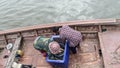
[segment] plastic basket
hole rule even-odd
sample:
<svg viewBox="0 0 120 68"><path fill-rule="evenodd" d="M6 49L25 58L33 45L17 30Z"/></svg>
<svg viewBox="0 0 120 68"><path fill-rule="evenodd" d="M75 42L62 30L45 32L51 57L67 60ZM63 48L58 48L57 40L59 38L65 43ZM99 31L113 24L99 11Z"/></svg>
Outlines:
<svg viewBox="0 0 120 68"><path fill-rule="evenodd" d="M57 68L68 68L69 56L69 43L66 39L64 52L63 60L52 60L47 57L49 56L46 57L46 61L52 65L53 66ZM55 36L52 36L51 39L52 40L55 38L59 38L59 35Z"/></svg>

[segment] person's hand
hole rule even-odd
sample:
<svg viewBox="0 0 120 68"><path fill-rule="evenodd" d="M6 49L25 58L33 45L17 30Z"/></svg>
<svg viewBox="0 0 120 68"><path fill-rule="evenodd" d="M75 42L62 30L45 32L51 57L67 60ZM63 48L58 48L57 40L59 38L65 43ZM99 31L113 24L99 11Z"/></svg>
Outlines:
<svg viewBox="0 0 120 68"><path fill-rule="evenodd" d="M46 57L47 54L46 53L44 50L42 50L40 51L43 56Z"/></svg>
<svg viewBox="0 0 120 68"><path fill-rule="evenodd" d="M42 53L42 54L45 58L47 54L46 53L46 52Z"/></svg>

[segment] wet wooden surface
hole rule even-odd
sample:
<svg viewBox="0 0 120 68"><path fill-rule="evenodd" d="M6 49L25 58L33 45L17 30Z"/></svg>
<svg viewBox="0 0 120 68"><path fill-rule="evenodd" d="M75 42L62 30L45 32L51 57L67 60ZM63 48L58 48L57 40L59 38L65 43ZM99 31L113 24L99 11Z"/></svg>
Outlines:
<svg viewBox="0 0 120 68"><path fill-rule="evenodd" d="M101 60L97 55L94 49L95 48L91 46L95 45L97 46L98 44L96 39L90 39L92 40L87 40L82 43L81 45L84 50L84 52L81 51L81 47L80 46L77 50L77 54L74 54L70 53L69 62L69 68L103 68L102 65ZM53 68L48 62L47 64L45 57L43 57L41 53L33 47L33 43L34 39L33 38L30 40L25 40L23 46L24 55L20 62L22 64L33 65L33 67L40 68ZM88 44L90 46L86 47L86 45L84 43ZM91 47L91 49L87 49L90 47Z"/></svg>
<svg viewBox="0 0 120 68"><path fill-rule="evenodd" d="M10 52L9 54L7 49L5 49L1 52L0 57L0 68L4 68L6 62L8 58L4 58L5 55L10 55Z"/></svg>
<svg viewBox="0 0 120 68"><path fill-rule="evenodd" d="M80 45L80 46L77 50L77 54L74 54L70 53L69 62L69 68L96 68L94 67L99 68L103 68L102 60L101 59L98 55L94 46L98 46L99 44L97 37L97 34L84 34L82 35L86 37ZM53 68L50 64L46 62L45 57L43 57L41 53L33 47L33 42L35 39L35 37L27 37L22 41L24 41L23 45L21 47L24 52L24 56L22 57L20 62L19 63L23 64L32 65L33 67L40 68ZM2 66L1 68L3 68Z"/></svg>
<svg viewBox="0 0 120 68"><path fill-rule="evenodd" d="M109 31L107 32L99 33L100 43L101 49L102 49L104 64L105 68L120 68L120 58L119 60L120 56L120 47L119 49L120 43L120 31Z"/></svg>
<svg viewBox="0 0 120 68"><path fill-rule="evenodd" d="M42 55L40 52L33 47L33 41L35 40L26 40L28 41L24 41L23 47L24 55L21 60L20 62L21 64L32 65L33 67L40 68L53 68L50 66L51 65L47 63L45 57L43 56Z"/></svg>
<svg viewBox="0 0 120 68"><path fill-rule="evenodd" d="M0 31L0 35L5 34L14 33L26 31L33 30L37 29L48 28L56 26L69 25L95 25L106 24L110 24L108 25L112 24L116 24L118 21L118 19L95 19L97 20L92 20L78 21L80 20L76 21L62 22L58 23L46 24L41 25L37 25L25 27L13 29L2 31Z"/></svg>
<svg viewBox="0 0 120 68"><path fill-rule="evenodd" d="M98 27L99 24L98 23L102 24L102 22L105 23L109 23L116 22L116 20L114 19L110 20L102 20L104 21L99 20L83 21L79 21L75 23L71 22L72 23L67 25L73 25L69 27L71 27L81 32L83 36L84 36L86 40L84 40L81 44L79 49L78 47L78 53L76 54L70 54L69 61L69 68L103 68L102 59L99 55L97 50L95 49L97 48L100 49L98 37L98 32L102 30L102 29L106 29L108 31L113 31L120 30L120 25L100 25L102 26ZM13 33L7 34L6 35L6 39L8 43L12 43L14 44L16 37L19 35L23 36L24 40L24 42L23 46L20 47L23 47L24 55L20 62L20 63L24 64L33 65L33 67L42 68L53 68L45 61L45 57L43 57L41 53L35 49L34 50L33 43L33 42L35 38L36 37L40 35L44 36L49 37L52 35L53 35L52 30L49 28L46 27L52 27L55 25L47 25L44 27L40 27L40 26L35 28L36 30L34 30L26 31L29 29L35 29L33 28L35 27L30 28L30 27L27 29L21 29L21 30L17 32L19 33L15 33L14 34L14 30L12 31ZM5 39L3 35L1 35L0 38L0 46L3 47L5 46ZM59 26L64 25L62 24L58 24L60 25L56 25ZM93 25L87 25L89 24L95 24ZM3 66L1 64L0 62L0 66ZM15 32L17 31L15 28ZM36 29L38 28L40 28L40 29ZM93 48L95 47L96 45L96 48ZM80 25L75 25L78 24ZM107 37L110 35L106 36ZM21 31L23 32L20 32ZM1 68L3 67L0 67Z"/></svg>
<svg viewBox="0 0 120 68"><path fill-rule="evenodd" d="M18 37L16 40L12 50L10 55L8 59L5 64L5 68L11 68L14 61L14 59L16 55L16 53L21 44L22 38L23 37Z"/></svg>
<svg viewBox="0 0 120 68"><path fill-rule="evenodd" d="M70 54L69 61L69 68L103 68L102 60L101 59L95 51L95 48L93 47L94 45L97 46L98 44L97 40L95 39L86 39L81 42L83 43L81 43L79 48L78 49L77 54Z"/></svg>

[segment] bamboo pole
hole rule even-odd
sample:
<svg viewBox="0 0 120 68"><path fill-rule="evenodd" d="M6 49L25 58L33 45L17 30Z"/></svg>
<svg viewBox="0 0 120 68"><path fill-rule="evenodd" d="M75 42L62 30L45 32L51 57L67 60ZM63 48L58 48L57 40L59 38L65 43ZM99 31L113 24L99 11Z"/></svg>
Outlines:
<svg viewBox="0 0 120 68"><path fill-rule="evenodd" d="M4 67L5 68L11 68L12 64L13 64L16 52L18 49L21 43L22 37L18 37L16 40L11 53Z"/></svg>

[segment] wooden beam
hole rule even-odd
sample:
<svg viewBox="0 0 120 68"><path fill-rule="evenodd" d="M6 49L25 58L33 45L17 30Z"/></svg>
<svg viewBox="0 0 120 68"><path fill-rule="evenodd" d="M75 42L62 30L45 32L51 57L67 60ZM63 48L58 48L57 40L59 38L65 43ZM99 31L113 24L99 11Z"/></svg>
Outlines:
<svg viewBox="0 0 120 68"><path fill-rule="evenodd" d="M12 64L13 64L16 52L21 44L22 38L23 37L18 37L16 40L11 53L8 59L7 60L6 64L5 64L4 68L11 68Z"/></svg>
<svg viewBox="0 0 120 68"><path fill-rule="evenodd" d="M120 23L120 19L116 19L116 22L119 23Z"/></svg>
<svg viewBox="0 0 120 68"><path fill-rule="evenodd" d="M18 31L18 37L22 36L20 31L19 33Z"/></svg>
<svg viewBox="0 0 120 68"><path fill-rule="evenodd" d="M88 34L86 33L90 34L88 33L92 34L90 33L94 34L92 33L98 33L98 31L79 31L83 34Z"/></svg>
<svg viewBox="0 0 120 68"><path fill-rule="evenodd" d="M99 32L102 32L102 26L100 25L98 25L99 29Z"/></svg>
<svg viewBox="0 0 120 68"><path fill-rule="evenodd" d="M4 36L5 43L7 46L8 42L5 34Z"/></svg>
<svg viewBox="0 0 120 68"><path fill-rule="evenodd" d="M46 28L57 26L68 25L99 25L99 24L103 25L104 24L105 25L110 24L108 25L113 24L111 25L116 24L116 19L95 19L97 20L93 20L79 21L80 20L76 21L63 22L48 24L37 25L25 27L12 29L7 30L3 31L0 31L0 35L4 34L15 33L25 31L33 30L37 29Z"/></svg>
<svg viewBox="0 0 120 68"><path fill-rule="evenodd" d="M5 48L5 45L0 45L0 48Z"/></svg>
<svg viewBox="0 0 120 68"><path fill-rule="evenodd" d="M35 36L38 36L38 31L37 30L33 30L35 31Z"/></svg>
<svg viewBox="0 0 120 68"><path fill-rule="evenodd" d="M98 33L98 31L79 31L83 34L93 34ZM23 36L23 38L34 37L38 36L40 34L35 34L35 36L33 35L27 36ZM49 34L53 34L51 33L42 33L41 35ZM15 38L9 38L7 39L5 40L17 39ZM1 39L0 41L6 41L4 40L6 39Z"/></svg>

